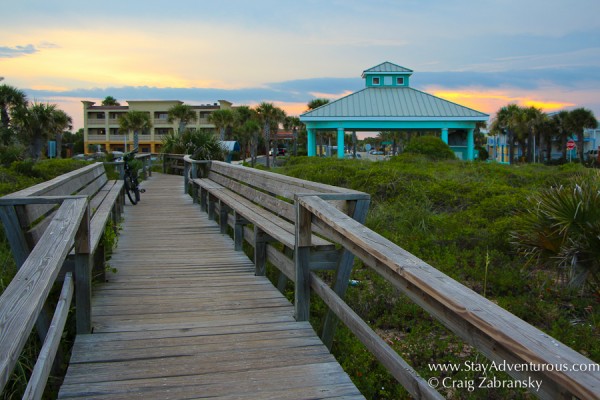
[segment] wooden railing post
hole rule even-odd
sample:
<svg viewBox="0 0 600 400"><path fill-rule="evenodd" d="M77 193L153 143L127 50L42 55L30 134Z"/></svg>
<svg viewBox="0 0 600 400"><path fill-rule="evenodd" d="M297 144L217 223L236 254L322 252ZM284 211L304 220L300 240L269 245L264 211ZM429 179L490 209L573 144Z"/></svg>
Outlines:
<svg viewBox="0 0 600 400"><path fill-rule="evenodd" d="M218 200L209 192L207 195L208 199L208 203L207 210L209 220L215 220L215 208L216 203Z"/></svg>
<svg viewBox="0 0 600 400"><path fill-rule="evenodd" d="M91 285L92 281L91 276L90 231L90 211L88 202L86 210L81 222L75 238L75 273L76 313L76 329L78 334L86 334L91 332Z"/></svg>
<svg viewBox="0 0 600 400"><path fill-rule="evenodd" d="M0 218L2 222L8 242L9 242L15 263L18 269L24 263L28 256L30 251L29 247L27 243L19 222L15 206L10 205L0 207Z"/></svg>
<svg viewBox="0 0 600 400"><path fill-rule="evenodd" d="M344 298L348 285L354 261L354 254L347 249L344 249L339 260L335 281L333 285L333 290L340 298ZM334 312L328 309L324 322L321 338L324 344L331 350L338 320ZM358 200L354 201L348 213L356 222L364 223L370 202L370 200Z"/></svg>
<svg viewBox="0 0 600 400"><path fill-rule="evenodd" d="M224 202L220 201L219 213L219 217L220 233L225 234L227 233L228 223L229 207Z"/></svg>
<svg viewBox="0 0 600 400"><path fill-rule="evenodd" d="M119 180L124 180L124 162L122 161L120 162L118 162L115 164L117 168L119 175Z"/></svg>
<svg viewBox="0 0 600 400"><path fill-rule="evenodd" d="M256 226L254 227L255 245L254 257L255 271L255 276L265 276L266 274L267 249L267 245L269 236L262 230Z"/></svg>
<svg viewBox="0 0 600 400"><path fill-rule="evenodd" d="M244 231L244 226L248 222L236 211L234 211L234 220L235 218L234 227L234 248L236 251L240 251L243 249Z"/></svg>
<svg viewBox="0 0 600 400"><path fill-rule="evenodd" d="M198 167L196 163L192 163L191 168L191 179L197 179L198 177ZM198 198L197 200L198 194L198 188L196 184L192 184L192 195L193 203L198 203Z"/></svg>
<svg viewBox="0 0 600 400"><path fill-rule="evenodd" d="M294 304L295 308L295 317L297 321L305 321L309 320L310 299L310 251L312 231L311 230L311 220L312 214L298 202L296 197L296 213L295 236L295 300Z"/></svg>
<svg viewBox="0 0 600 400"><path fill-rule="evenodd" d="M184 169L183 173L184 177L184 194L187 194L188 192L189 178L190 167L190 163L184 161Z"/></svg>

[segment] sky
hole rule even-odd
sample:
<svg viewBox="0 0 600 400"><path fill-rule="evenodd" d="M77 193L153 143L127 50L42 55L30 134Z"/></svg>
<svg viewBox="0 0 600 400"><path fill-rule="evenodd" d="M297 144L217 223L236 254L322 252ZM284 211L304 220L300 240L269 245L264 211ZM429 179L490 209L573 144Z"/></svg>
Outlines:
<svg viewBox="0 0 600 400"><path fill-rule="evenodd" d="M412 87L494 116L498 109L510 103L541 108L546 112L584 107L600 117L600 2L596 0L233 0L226 1L184 0L173 2L146 0L87 2L79 0L0 0L0 75L3 83L22 89L31 101L55 103L73 118L74 131L83 126L83 100L100 102L107 96L113 96L125 106L127 100L180 100L191 105L213 103L223 99L238 105L255 105L264 101L273 103L292 115L302 114L310 100L318 98L336 99L364 88L361 72L386 61L414 70L410 83Z"/></svg>

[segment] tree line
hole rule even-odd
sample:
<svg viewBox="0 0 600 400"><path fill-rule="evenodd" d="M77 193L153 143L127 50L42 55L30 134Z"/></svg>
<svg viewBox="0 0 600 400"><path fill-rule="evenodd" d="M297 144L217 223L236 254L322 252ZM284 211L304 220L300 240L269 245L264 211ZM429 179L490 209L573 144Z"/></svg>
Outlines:
<svg viewBox="0 0 600 400"><path fill-rule="evenodd" d="M562 152L562 159L567 160L567 142L573 134L577 136L577 153L580 161L584 163L584 129L589 128L597 128L598 123L592 111L584 108L578 108L568 111L562 111L550 115L535 107L522 107L515 104L510 104L501 108L492 122L490 128L490 135L506 134L507 138L509 157L510 162L514 160L515 146L519 147L525 161L529 162L550 160L551 156L553 143L557 143ZM537 155L537 160L534 160L534 155Z"/></svg>
<svg viewBox="0 0 600 400"><path fill-rule="evenodd" d="M62 110L58 109L54 104L35 102L30 102L23 91L3 83L0 87L0 145L2 152L14 154L14 159L19 159L22 152L27 152L30 158L34 160L40 160L45 140L55 140L57 145L57 157L60 157L60 151L65 131L72 129L72 118Z"/></svg>

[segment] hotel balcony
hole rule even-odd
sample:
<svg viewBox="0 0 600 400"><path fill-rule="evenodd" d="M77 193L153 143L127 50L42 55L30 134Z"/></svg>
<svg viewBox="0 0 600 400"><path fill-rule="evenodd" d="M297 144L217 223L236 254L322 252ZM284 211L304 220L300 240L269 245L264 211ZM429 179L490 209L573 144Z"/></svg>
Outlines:
<svg viewBox="0 0 600 400"><path fill-rule="evenodd" d="M166 126L164 125L172 126L173 123L168 122L168 119L166 118L154 118L153 121L153 125L155 126L159 125L160 126Z"/></svg>
<svg viewBox="0 0 600 400"><path fill-rule="evenodd" d="M106 121L105 119L95 118L88 118L87 123L88 125L93 126L104 126Z"/></svg>
<svg viewBox="0 0 600 400"><path fill-rule="evenodd" d="M88 135L88 137L87 137L89 142L103 142L107 140L107 139L106 135Z"/></svg>

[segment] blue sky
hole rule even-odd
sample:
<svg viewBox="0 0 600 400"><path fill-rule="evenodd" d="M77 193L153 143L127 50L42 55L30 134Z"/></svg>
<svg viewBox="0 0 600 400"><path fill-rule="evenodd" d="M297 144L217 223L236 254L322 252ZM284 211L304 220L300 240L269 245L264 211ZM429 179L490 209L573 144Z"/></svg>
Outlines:
<svg viewBox="0 0 600 400"><path fill-rule="evenodd" d="M73 117L75 128L81 127L82 111L81 100L99 101L109 94L121 101L144 99L178 99L190 104L212 103L222 99L238 104L254 105L262 101L273 102L295 115L304 111L306 103L316 97L337 98L363 87L361 72L386 60L414 70L411 86L493 115L502 106L512 102L540 107L549 112L563 108L586 107L600 115L600 2L585 0L568 1L512 0L453 1L327 0L180 1L171 3L155 1L106 1L95 3L68 0L55 2L23 0L11 3L5 0L0 9L4 17L0 30L0 74L6 83L25 90L31 100L56 103Z"/></svg>

